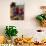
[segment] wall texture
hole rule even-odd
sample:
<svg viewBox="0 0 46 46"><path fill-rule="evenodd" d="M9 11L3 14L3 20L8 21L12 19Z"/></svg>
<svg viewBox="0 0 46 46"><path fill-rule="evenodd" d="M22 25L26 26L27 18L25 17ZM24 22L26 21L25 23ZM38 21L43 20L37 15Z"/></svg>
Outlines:
<svg viewBox="0 0 46 46"><path fill-rule="evenodd" d="M35 16L41 13L40 6L46 5L46 0L19 0L19 1L18 0L0 0L0 34L4 34L4 32L5 30L4 30L6 25L15 25L17 27L18 31L19 31L18 36L21 36L23 34L24 36L28 36L29 37L30 36L30 37L35 34L35 36L37 35L38 36L41 37L41 35L45 34L44 37L46 34L45 33L46 33L46 29L39 26L38 23L36 22ZM19 20L19 21L14 20L12 21L12 20L10 20L10 5L12 1L14 1L17 2L17 6L18 4L24 4L26 6L24 7L24 12L26 13L24 15L25 16L25 19L23 21L22 20ZM42 29L45 30L44 33L38 33L36 32L37 29ZM22 2L20 3L20 2ZM18 2L17 1L18 1ZM39 36L40 35L40 36Z"/></svg>

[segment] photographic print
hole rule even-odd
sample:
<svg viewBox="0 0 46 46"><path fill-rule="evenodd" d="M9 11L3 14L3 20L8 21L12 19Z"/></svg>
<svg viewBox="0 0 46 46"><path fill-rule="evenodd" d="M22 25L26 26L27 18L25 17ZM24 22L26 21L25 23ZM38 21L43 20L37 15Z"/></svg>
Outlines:
<svg viewBox="0 0 46 46"><path fill-rule="evenodd" d="M13 1L10 6L10 19L13 20L24 20L24 5L16 5L15 1L14 3Z"/></svg>

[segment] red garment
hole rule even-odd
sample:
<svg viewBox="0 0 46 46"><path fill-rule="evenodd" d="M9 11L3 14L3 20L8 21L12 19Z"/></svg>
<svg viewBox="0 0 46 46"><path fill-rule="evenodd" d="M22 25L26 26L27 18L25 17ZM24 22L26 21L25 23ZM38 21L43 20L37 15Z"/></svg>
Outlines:
<svg viewBox="0 0 46 46"><path fill-rule="evenodd" d="M19 14L19 8L17 6L16 10L16 14Z"/></svg>

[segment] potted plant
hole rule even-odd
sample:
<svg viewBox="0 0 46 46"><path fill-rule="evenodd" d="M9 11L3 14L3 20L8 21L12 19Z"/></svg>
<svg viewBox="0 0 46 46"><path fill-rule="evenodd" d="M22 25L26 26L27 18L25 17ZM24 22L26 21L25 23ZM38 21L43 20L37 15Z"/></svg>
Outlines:
<svg viewBox="0 0 46 46"><path fill-rule="evenodd" d="M41 25L41 26L46 27L46 14L42 14L35 17L37 18L35 19L39 20L39 21Z"/></svg>
<svg viewBox="0 0 46 46"><path fill-rule="evenodd" d="M36 19L39 20L40 23L42 27L46 27L46 6L40 6L40 8L42 12L40 15L36 16Z"/></svg>
<svg viewBox="0 0 46 46"><path fill-rule="evenodd" d="M15 26L6 26L6 30L5 28L6 32L5 33L9 40L11 40L12 36L17 36L18 31L17 30ZM9 42L9 41L8 40L8 42Z"/></svg>

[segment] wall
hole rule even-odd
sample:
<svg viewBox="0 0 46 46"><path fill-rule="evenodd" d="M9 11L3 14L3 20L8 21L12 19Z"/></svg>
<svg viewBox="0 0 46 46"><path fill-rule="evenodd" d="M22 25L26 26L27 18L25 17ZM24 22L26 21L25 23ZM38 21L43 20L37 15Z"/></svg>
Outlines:
<svg viewBox="0 0 46 46"><path fill-rule="evenodd" d="M36 30L39 29L41 29L46 30L45 28L39 27L38 23L36 21L35 16L41 13L40 6L45 5L46 5L46 0L22 0L24 1L20 0L18 2L14 0L0 0L0 34L4 34L4 30L6 25L15 25L17 27L18 31L19 31L18 36L21 36L23 33L24 36L28 36L28 37L32 35L37 34ZM24 8L26 9L24 9L25 13L25 15L24 13L25 18L22 22L22 20L17 21L15 20L11 21L13 20L10 20L10 3L13 1L17 2L17 4L17 5L20 4L21 4L20 1L22 2L23 5L23 1L25 6ZM37 36L39 36L39 34L42 34L40 33L39 32ZM45 32L46 32L46 31L45 30ZM40 37L41 37L42 36L40 36Z"/></svg>

